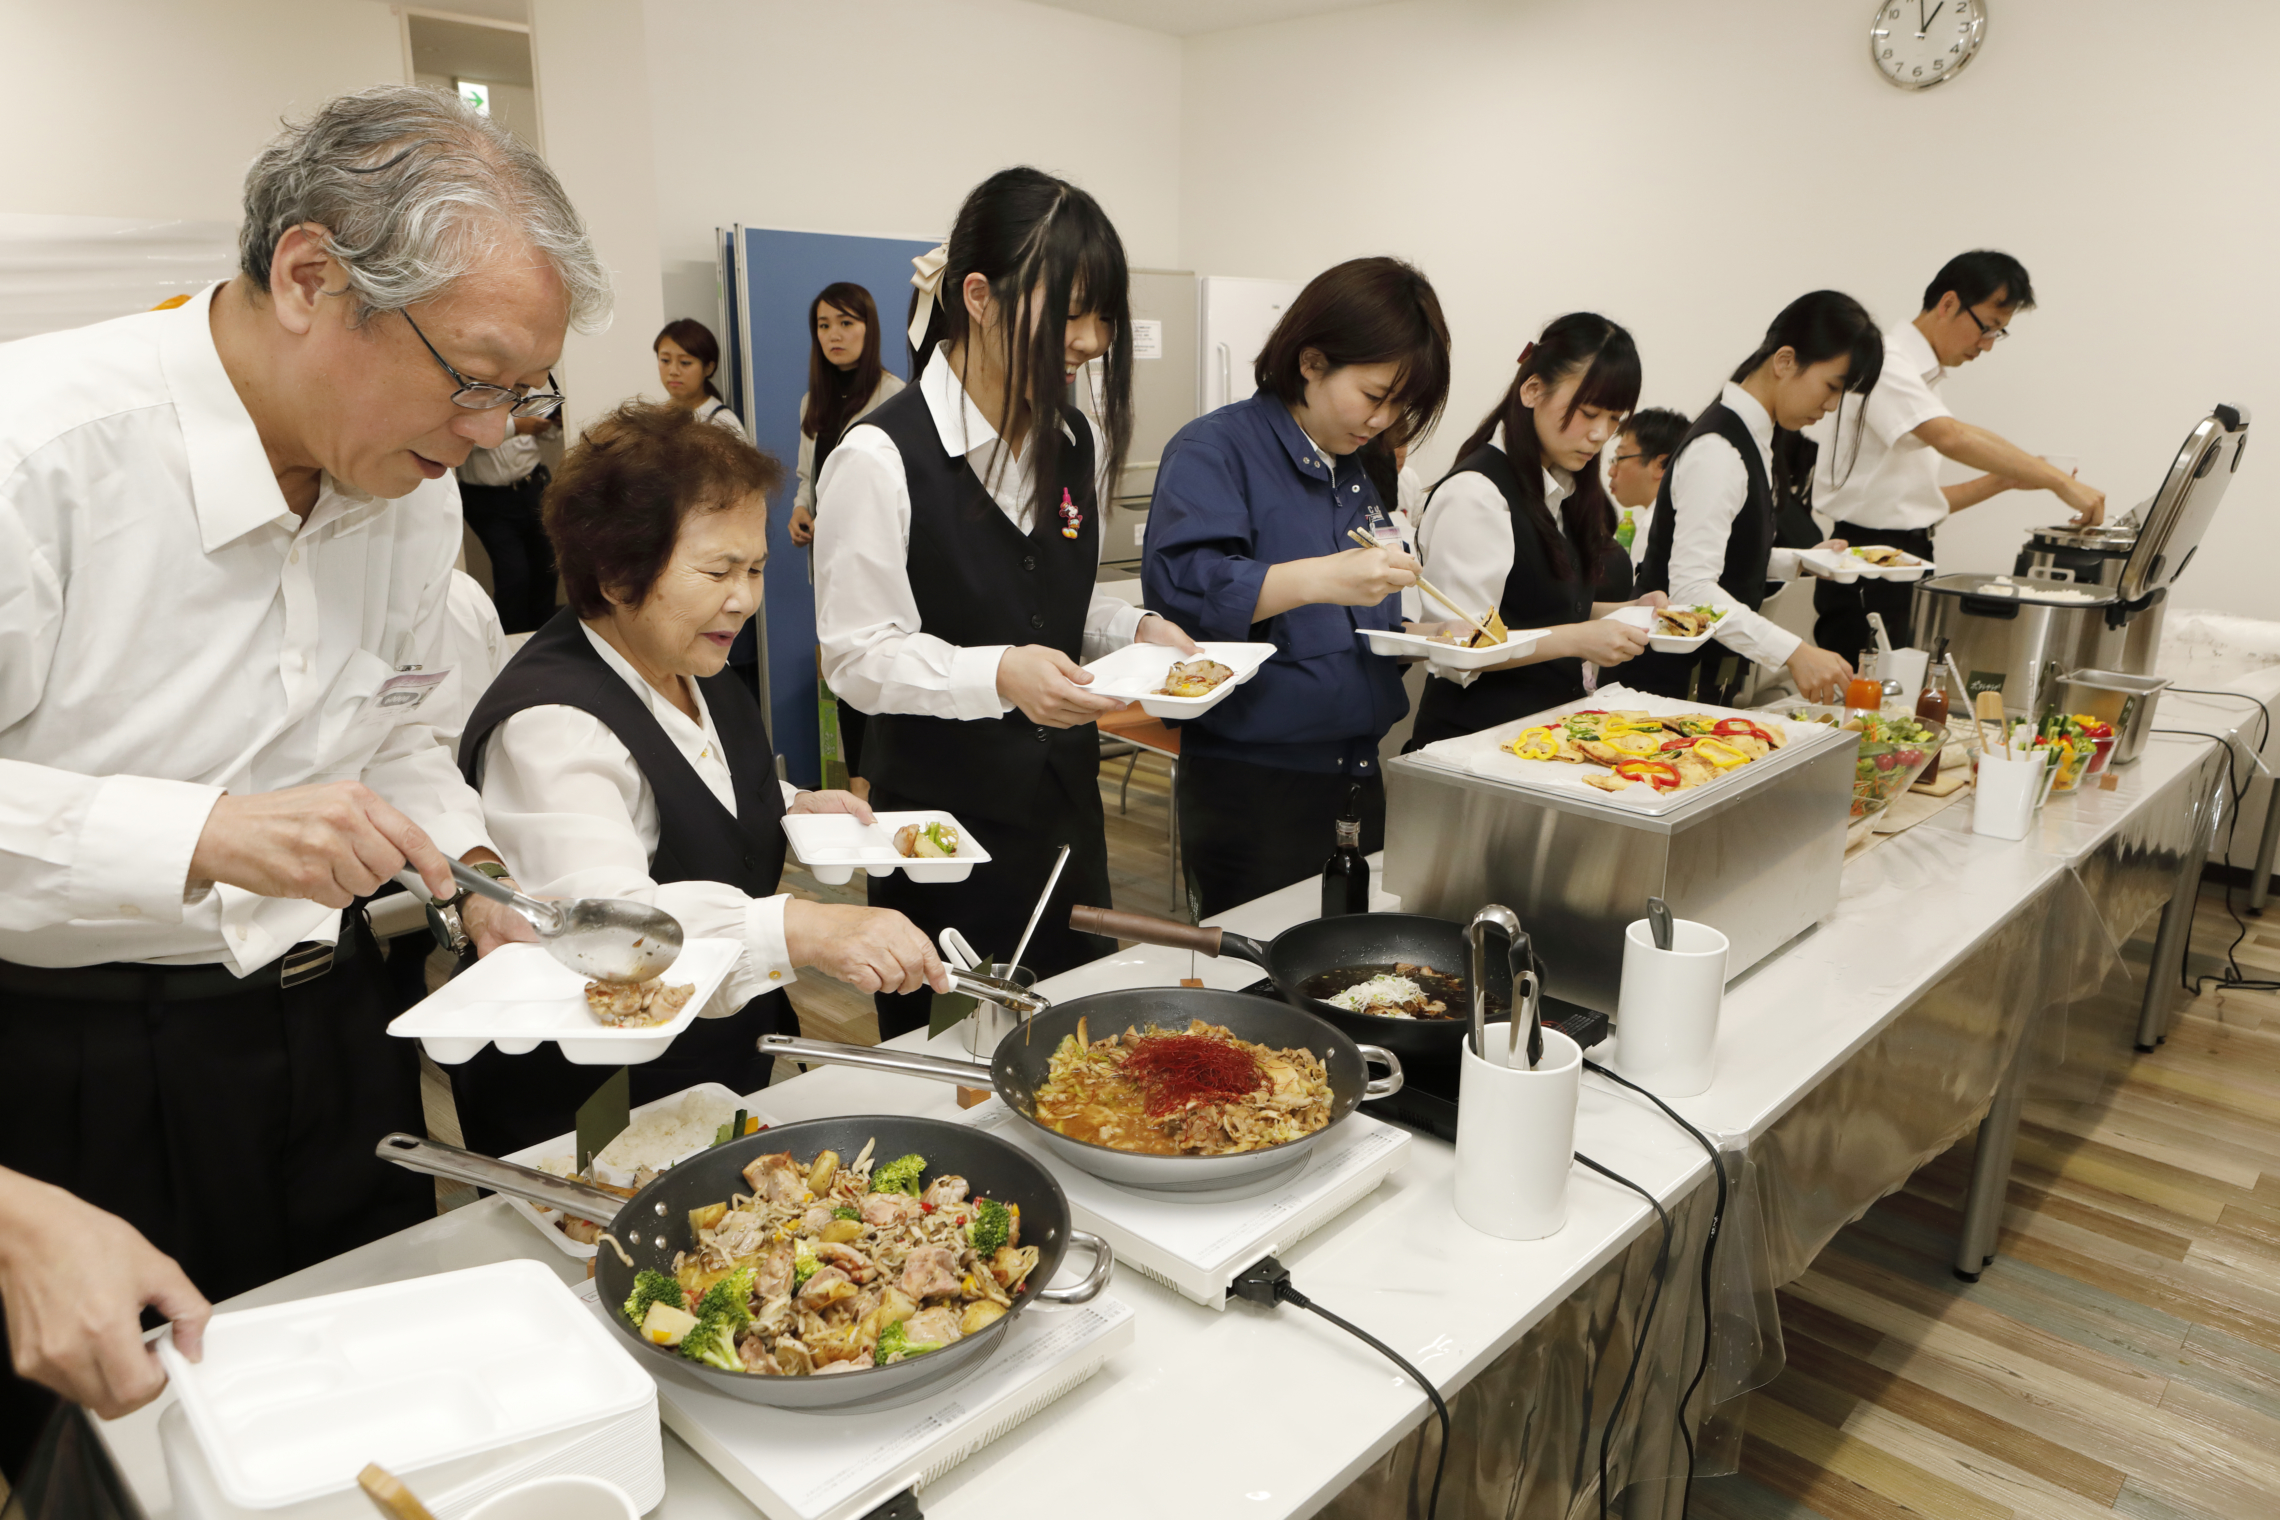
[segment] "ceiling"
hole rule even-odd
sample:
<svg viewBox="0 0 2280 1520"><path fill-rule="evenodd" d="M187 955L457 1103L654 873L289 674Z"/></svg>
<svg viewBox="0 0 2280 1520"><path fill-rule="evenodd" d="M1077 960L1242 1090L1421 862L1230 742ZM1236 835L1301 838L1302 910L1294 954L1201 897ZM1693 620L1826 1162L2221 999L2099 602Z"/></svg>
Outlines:
<svg viewBox="0 0 2280 1520"><path fill-rule="evenodd" d="M1172 35L1187 35L1224 30L1337 11L1362 8L1385 0L1038 0L1043 4Z"/></svg>
<svg viewBox="0 0 2280 1520"><path fill-rule="evenodd" d="M439 19L416 13L408 18L415 73L481 81L492 84L529 86L533 84L530 37L526 32Z"/></svg>

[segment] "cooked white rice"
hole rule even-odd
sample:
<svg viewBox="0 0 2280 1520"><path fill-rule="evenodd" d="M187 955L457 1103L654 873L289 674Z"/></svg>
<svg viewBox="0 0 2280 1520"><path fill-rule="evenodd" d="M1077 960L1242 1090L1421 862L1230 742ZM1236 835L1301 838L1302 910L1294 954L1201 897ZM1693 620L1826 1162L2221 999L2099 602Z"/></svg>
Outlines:
<svg viewBox="0 0 2280 1520"><path fill-rule="evenodd" d="M1401 1004L1426 997L1425 993L1411 978L1383 972L1327 998L1332 1005L1351 1011L1360 1012L1375 1004Z"/></svg>
<svg viewBox="0 0 2280 1520"><path fill-rule="evenodd" d="M665 1101L645 1112L634 1116L629 1127L593 1158L595 1181L629 1188L640 1167L662 1170L710 1146L721 1126L733 1119L736 1103L716 1095L693 1091ZM575 1169L575 1156L568 1153L547 1156L538 1163L539 1169L568 1177Z"/></svg>

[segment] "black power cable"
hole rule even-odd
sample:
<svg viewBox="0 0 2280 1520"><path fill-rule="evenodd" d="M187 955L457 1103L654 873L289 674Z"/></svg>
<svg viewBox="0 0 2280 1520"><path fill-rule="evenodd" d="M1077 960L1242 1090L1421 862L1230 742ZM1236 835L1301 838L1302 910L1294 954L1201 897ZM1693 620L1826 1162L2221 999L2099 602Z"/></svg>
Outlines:
<svg viewBox="0 0 2280 1520"><path fill-rule="evenodd" d="M1653 1284L1635 1341L1630 1365L1604 1424L1598 1454L1598 1513L1602 1520L1606 1520L1610 1498L1608 1490L1608 1461L1612 1437L1642 1362L1644 1351L1667 1275L1672 1239L1672 1225L1667 1211L1650 1191L1578 1152L1573 1159L1594 1172L1633 1191L1646 1200L1661 1224L1661 1238L1652 1274Z"/></svg>
<svg viewBox="0 0 2280 1520"><path fill-rule="evenodd" d="M2249 979L2238 963L2237 952L2249 929L2234 901L2234 883L2228 878L2225 884L2225 906L2237 930L2225 953L2225 968L2221 973L2192 975L2185 956L2180 957L2180 982L2187 995L2197 997L2204 993L2204 983L2214 982L2222 990L2266 992L2280 991L2280 981ZM2252 770L2265 769L2257 755L2251 754L2249 768L2236 776L2232 761L2234 741L2229 737L2198 730L2155 728L2148 732L2183 737L2199 737L2215 743L2224 751L2226 762L2226 790L2231 804L2222 858L2229 864L2237 837L2237 828ZM2259 753L2270 738L2270 712L2258 702L2262 722L2257 749ZM2230 696L2247 700L2246 694L2209 692L2176 687L2200 695ZM2194 900L2198 895L2198 882L2194 883ZM2268 805L2280 804L2278 795Z"/></svg>

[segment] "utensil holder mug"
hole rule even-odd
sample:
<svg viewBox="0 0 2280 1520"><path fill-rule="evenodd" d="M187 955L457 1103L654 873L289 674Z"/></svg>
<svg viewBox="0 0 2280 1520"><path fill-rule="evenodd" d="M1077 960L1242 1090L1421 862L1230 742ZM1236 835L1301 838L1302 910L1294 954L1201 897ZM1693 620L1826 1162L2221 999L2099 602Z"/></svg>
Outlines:
<svg viewBox="0 0 2280 1520"><path fill-rule="evenodd" d="M1657 949L1649 920L1639 919L1627 925L1615 1024L1616 1040L1615 1067L1621 1075L1664 1098L1695 1096L1711 1087L1715 1068L1715 1042L1728 966L1729 941L1725 935L1707 924L1675 918L1672 950Z"/></svg>
<svg viewBox="0 0 2280 1520"><path fill-rule="evenodd" d="M1972 832L1983 836L2012 840L2023 839L2032 827L2035 810L2040 804L2050 777L2044 759L2035 752L2015 759L1987 751L1980 756L1976 774Z"/></svg>
<svg viewBox="0 0 2280 1520"><path fill-rule="evenodd" d="M1487 1060L1473 1052L1468 1041L1461 1054L1454 1198L1457 1215L1474 1230L1508 1240L1537 1240L1557 1233L1565 1222L1583 1052L1572 1039L1552 1028L1543 1030L1544 1056L1535 1070L1527 1068L1524 1037L1517 1051L1510 1049L1510 1023L1501 1021L1486 1026Z"/></svg>

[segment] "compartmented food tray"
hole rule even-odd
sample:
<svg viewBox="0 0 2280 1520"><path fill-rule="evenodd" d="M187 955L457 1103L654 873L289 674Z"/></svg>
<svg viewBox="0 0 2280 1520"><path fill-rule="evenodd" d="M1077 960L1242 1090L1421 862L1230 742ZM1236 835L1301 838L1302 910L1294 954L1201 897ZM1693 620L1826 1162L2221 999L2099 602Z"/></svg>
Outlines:
<svg viewBox="0 0 2280 1520"><path fill-rule="evenodd" d="M1910 582L1923 579L1936 573L1936 564L1901 551L1901 562L1888 566L1874 565L1859 557L1859 550L1850 548L1840 551L1816 549L1800 550L1800 559L1804 564L1821 569L1826 577L1840 584L1851 584L1863 578Z"/></svg>
<svg viewBox="0 0 2280 1520"><path fill-rule="evenodd" d="M1453 669L1468 670L1482 669L1530 652L1539 640L1535 631L1510 632L1502 644L1477 648L1441 642L1425 635L1374 629L1356 629L1357 636L1366 640L1372 653L1387 657L1407 659L1423 656L1434 664Z"/></svg>
<svg viewBox="0 0 2280 1520"><path fill-rule="evenodd" d="M215 1316L207 1328L202 1361L192 1365L162 1336L160 1354L217 1486L232 1505L273 1508L352 1488L367 1462L403 1473L637 1411L654 1398L654 1385L563 1282L541 1261L517 1260Z"/></svg>
<svg viewBox="0 0 2280 1520"><path fill-rule="evenodd" d="M1189 719L1212 708L1253 677L1276 651L1272 643L1202 642L1199 656L1186 656L1168 646L1134 643L1084 667L1093 674L1092 693L1139 702L1144 712L1156 718ZM1159 693L1174 662L1198 658L1211 659L1231 669L1233 675L1205 694L1188 698Z"/></svg>
<svg viewBox="0 0 2280 1520"><path fill-rule="evenodd" d="M1700 648L1714 636L1722 614L1703 634L1687 637L1655 633L1656 621L1653 609L1642 607L1624 607L1606 616L1608 620L1620 622L1650 634L1650 649L1665 653L1690 653Z"/></svg>
<svg viewBox="0 0 2280 1520"><path fill-rule="evenodd" d="M849 814L786 814L781 821L786 838L797 858L824 884L839 885L849 881L857 867L874 877L884 877L901 868L913 882L952 883L968 879L975 864L990 862L992 856L950 813L933 810L875 813L875 824L865 825ZM900 827L940 822L956 830L961 843L953 857L917 858L901 855L893 843Z"/></svg>
<svg viewBox="0 0 2280 1520"><path fill-rule="evenodd" d="M555 1042L570 1063L589 1065L639 1064L659 1058L713 996L743 950L739 940L697 937L686 942L679 957L660 980L670 986L693 985L692 995L670 1022L642 1028L612 1028L599 1022L585 998L586 978L561 964L539 945L518 942L500 947L388 1024L388 1034L419 1039L430 1058L443 1065L463 1064L490 1043L509 1055L526 1054L542 1042Z"/></svg>

